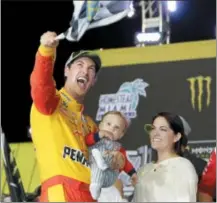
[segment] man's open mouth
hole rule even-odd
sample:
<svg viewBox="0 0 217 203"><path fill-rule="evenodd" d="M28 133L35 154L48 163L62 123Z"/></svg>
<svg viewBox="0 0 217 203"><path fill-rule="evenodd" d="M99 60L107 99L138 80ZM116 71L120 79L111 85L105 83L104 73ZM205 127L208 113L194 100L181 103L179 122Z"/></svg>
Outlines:
<svg viewBox="0 0 217 203"><path fill-rule="evenodd" d="M78 77L77 80L77 82L80 88L85 89L86 87L86 83L87 85L88 79L85 77Z"/></svg>

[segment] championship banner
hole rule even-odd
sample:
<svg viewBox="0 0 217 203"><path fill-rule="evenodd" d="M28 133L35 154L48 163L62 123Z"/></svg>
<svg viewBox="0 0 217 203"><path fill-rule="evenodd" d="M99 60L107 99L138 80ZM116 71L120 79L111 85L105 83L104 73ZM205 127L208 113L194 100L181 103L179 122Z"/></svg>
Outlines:
<svg viewBox="0 0 217 203"><path fill-rule="evenodd" d="M108 56L114 57L114 61L111 57L110 61L117 64L113 66L109 61L105 61L110 65L101 70L96 84L86 98L85 109L88 115L90 115L95 121L99 122L104 114L108 111L116 110L120 111L126 115L128 119L132 122L127 133L121 141L126 149L131 150L135 150L141 146L149 144L149 136L144 130L144 124L151 123L153 116L159 112L164 111L173 112L180 115L186 119L191 127L192 131L189 136L189 140L216 140L216 63L214 48L215 43L211 41L199 43L187 43L181 46L175 45L146 47L142 53L142 48L132 48L128 50L117 51L113 49L113 54L108 52L102 53L102 62L104 54L107 60Z"/></svg>
<svg viewBox="0 0 217 203"><path fill-rule="evenodd" d="M216 76L215 43L189 43L182 46L174 45L155 47L146 47L144 52L137 48L132 48L128 50L110 51L114 53L101 53L103 62L109 58L105 63L109 65L101 70L97 83L86 99L85 110L95 121L99 122L104 114L109 111L116 110L121 111L131 121L131 125L127 133L121 141L126 149L130 160L137 169L143 165L150 162L154 156L150 147L149 137L144 130L144 124L151 123L153 116L159 112L164 111L173 112L180 115L186 119L190 125L192 130L189 136L189 148L191 152L204 159L207 160L210 155L210 151L216 146ZM134 189L130 183L129 177L122 172L120 176L124 184L124 197L132 197ZM143 153L139 153L137 149L143 149Z"/></svg>

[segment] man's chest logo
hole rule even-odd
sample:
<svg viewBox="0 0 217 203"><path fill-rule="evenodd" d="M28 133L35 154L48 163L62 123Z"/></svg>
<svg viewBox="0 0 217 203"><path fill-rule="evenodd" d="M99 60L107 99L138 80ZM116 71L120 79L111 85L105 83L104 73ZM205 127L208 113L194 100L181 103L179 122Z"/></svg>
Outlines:
<svg viewBox="0 0 217 203"><path fill-rule="evenodd" d="M69 105L67 101L63 100L62 103L61 108L60 106L60 111L65 120L69 123L68 124L74 135L81 135L86 136L90 131L91 127L88 125L86 120L84 116L83 115L79 115L79 111L78 113L76 113L71 110Z"/></svg>
<svg viewBox="0 0 217 203"><path fill-rule="evenodd" d="M67 146L65 146L63 150L63 157L64 159L69 158L74 162L78 162L87 167L89 167L89 165L83 153L79 150L74 149Z"/></svg>

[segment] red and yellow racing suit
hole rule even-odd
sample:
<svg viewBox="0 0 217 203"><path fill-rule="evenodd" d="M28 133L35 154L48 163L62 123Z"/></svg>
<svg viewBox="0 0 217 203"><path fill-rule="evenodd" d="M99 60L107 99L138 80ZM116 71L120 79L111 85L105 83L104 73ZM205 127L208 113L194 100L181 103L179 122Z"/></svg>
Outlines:
<svg viewBox="0 0 217 203"><path fill-rule="evenodd" d="M212 152L208 163L203 173L201 180L199 184L199 192L207 194L212 197L216 196L215 195L216 189L216 147L213 152Z"/></svg>
<svg viewBox="0 0 217 203"><path fill-rule="evenodd" d="M41 45L37 51L34 69L31 75L31 95L33 100L33 104L31 110L31 123L32 137L38 162L40 172L41 186L42 184L40 202L94 202L89 191L90 175L90 169L87 162L88 156L87 147L85 143L85 136L89 133L96 131L96 126L92 120L88 117L83 115L83 105L77 103L63 88L58 92L55 87L55 82L53 78L53 72L55 53L55 48L47 48Z"/></svg>

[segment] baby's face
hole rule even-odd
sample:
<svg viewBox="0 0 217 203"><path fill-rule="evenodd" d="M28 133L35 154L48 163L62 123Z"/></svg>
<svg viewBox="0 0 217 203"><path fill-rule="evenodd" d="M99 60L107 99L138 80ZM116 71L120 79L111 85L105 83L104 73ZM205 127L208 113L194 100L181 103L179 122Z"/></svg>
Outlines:
<svg viewBox="0 0 217 203"><path fill-rule="evenodd" d="M111 132L114 136L114 140L118 140L122 138L124 134L126 126L125 125L125 121L119 115L113 114L109 114L104 117L104 118L101 122L99 126L99 130L103 130Z"/></svg>

